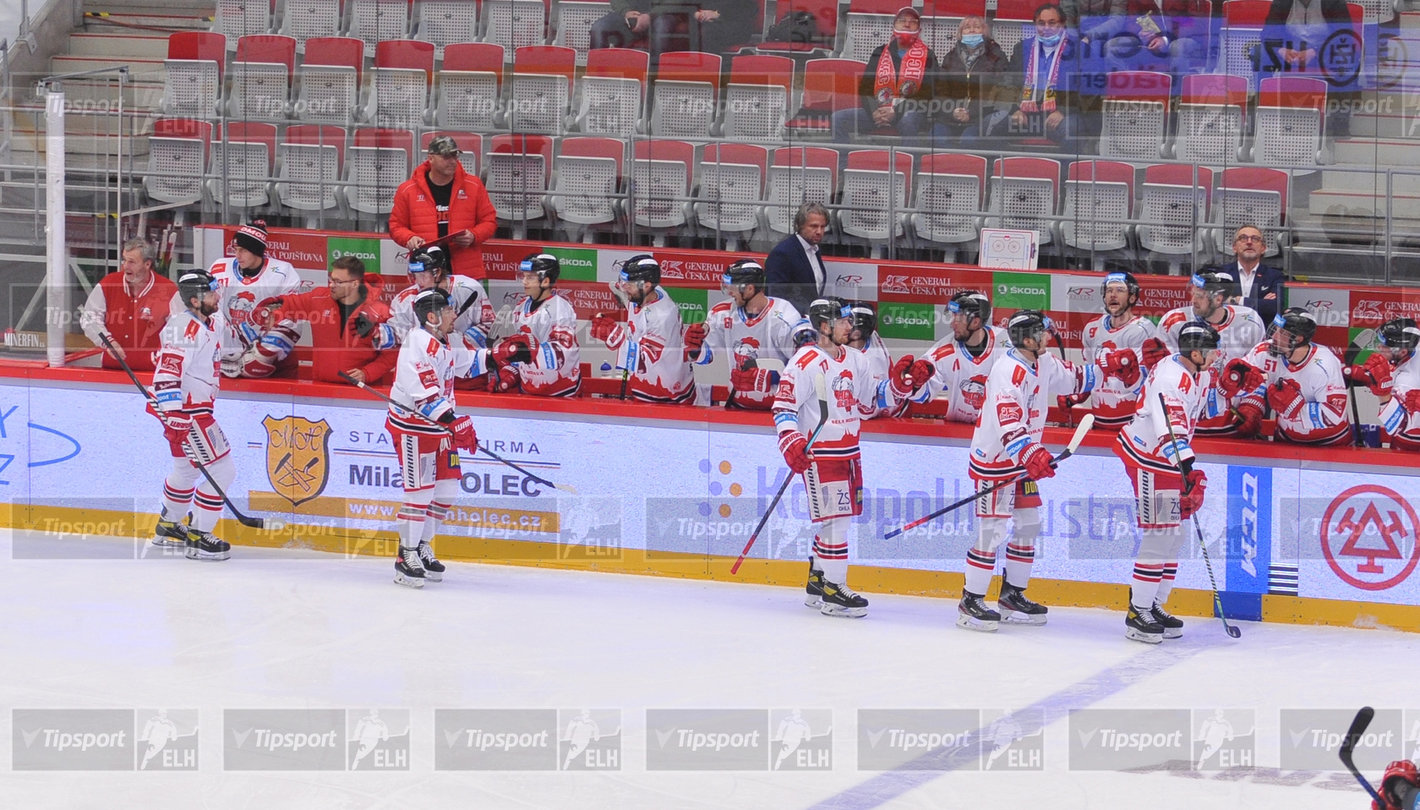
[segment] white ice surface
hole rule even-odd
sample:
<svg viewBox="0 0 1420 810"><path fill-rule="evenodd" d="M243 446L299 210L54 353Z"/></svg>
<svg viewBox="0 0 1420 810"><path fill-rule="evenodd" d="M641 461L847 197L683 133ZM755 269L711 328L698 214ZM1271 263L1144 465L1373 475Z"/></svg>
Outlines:
<svg viewBox="0 0 1420 810"><path fill-rule="evenodd" d="M392 584L390 560L237 547L228 563L202 563L177 559L14 560L9 532L0 535L0 808L358 808L371 807L792 808L809 806L923 808L1284 808L1298 810L1368 807L1369 800L1347 775L1313 774L1286 786L1262 773L1207 774L1079 772L1068 770L1066 712L1070 708L1253 708L1258 722L1258 766L1276 768L1279 708L1405 707L1420 655L1416 636L1397 632L1243 623L1241 641L1226 639L1216 619L1189 618L1185 638L1153 648L1123 640L1120 612L1056 608L1046 627L1006 627L994 636L954 628L955 604L946 600L874 595L868 619L826 618L801 606L801 591L788 588L452 563L445 582L417 592ZM861 708L1019 708L1043 701L1049 710L1043 772L876 773L857 770L856 711ZM402 773L250 773L222 771L222 710L238 708L358 708L410 708L413 733L410 770ZM11 708L198 708L201 769L194 773L48 773L12 771ZM434 772L434 708L620 708L624 725L622 770L614 773ZM645 771L645 708L832 708L835 739L834 768L827 773ZM86 540L83 549L105 548L122 557L134 540ZM1373 779L1384 763L1361 763Z"/></svg>

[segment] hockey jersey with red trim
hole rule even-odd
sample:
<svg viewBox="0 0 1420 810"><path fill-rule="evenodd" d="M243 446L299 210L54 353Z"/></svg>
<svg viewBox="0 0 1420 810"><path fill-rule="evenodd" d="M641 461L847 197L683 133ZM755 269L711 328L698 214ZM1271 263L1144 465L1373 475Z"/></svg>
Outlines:
<svg viewBox="0 0 1420 810"><path fill-rule="evenodd" d="M478 346L486 346L489 331L495 319L495 312L481 283L465 276L455 275L450 277L448 293L450 298L450 304L458 314L454 322L452 331L462 333ZM422 290L415 284L400 291L392 301L390 323L399 341L414 327L418 325L413 310L413 300Z"/></svg>
<svg viewBox="0 0 1420 810"><path fill-rule="evenodd" d="M827 423L814 439L811 450L815 457L849 459L859 457L859 436L861 420L870 416L878 407L890 409L898 404L887 383L875 383L867 357L860 351L841 345L830 351L816 346L806 346L793 356L781 376L772 407L776 431L781 434L796 430L811 437L820 423L820 408L817 392L817 379L823 377L828 406Z"/></svg>
<svg viewBox="0 0 1420 810"><path fill-rule="evenodd" d="M1049 408L1058 396L1091 391L1102 375L1094 363L1072 364L1051 353L1040 354L1032 366L1013 348L994 364L987 379L984 402L971 441L969 471L972 477L992 479L1014 476L1025 471L1020 461L1030 444L1041 442Z"/></svg>
<svg viewBox="0 0 1420 810"><path fill-rule="evenodd" d="M1219 398L1208 396L1215 382L1213 369L1209 368L1196 375L1189 371L1181 357L1176 354L1159 362L1144 380L1142 394L1136 400L1136 407L1130 421L1122 427L1117 441L1116 452L1126 463L1160 472L1177 474L1180 462L1195 458L1191 444L1199 419L1212 415L1209 409L1217 406ZM1164 406L1160 405L1159 394L1163 394Z"/></svg>
<svg viewBox="0 0 1420 810"><path fill-rule="evenodd" d="M628 388L637 399L649 402L678 403L692 400L695 392L694 370L684 357L683 322L678 305L672 300L666 290L658 287L656 300L644 306L629 301L625 341L618 348L617 369L631 369Z"/></svg>
<svg viewBox="0 0 1420 810"><path fill-rule="evenodd" d="M294 267L287 261L268 257L264 259L262 269L252 278L243 277L234 258L228 257L214 262L208 271L219 285L219 309L227 323L228 335L222 340L222 357L231 360L239 357L263 329L252 320L251 314L257 303L267 299L295 293L300 289L301 280ZM174 312L186 309L183 301L175 294ZM283 320L284 323L295 329L295 321Z"/></svg>
<svg viewBox="0 0 1420 810"><path fill-rule="evenodd" d="M1153 338L1162 338L1156 325L1145 317L1135 317L1121 326L1114 326L1110 315L1106 314L1088 323L1082 331L1081 338L1084 358L1099 364L1105 355L1118 350L1131 350L1142 367L1144 343ZM1117 426L1127 423L1135 412L1136 399L1146 383L1143 376L1134 386L1127 386L1119 378L1109 377L1102 379L1091 394L1090 405L1098 424L1104 426Z"/></svg>
<svg viewBox="0 0 1420 810"><path fill-rule="evenodd" d="M1393 387L1391 400L1380 409L1378 419L1393 449L1420 450L1420 409L1414 412L1407 411L1404 406L1404 399L1409 392L1420 388L1420 361L1413 355L1392 370Z"/></svg>
<svg viewBox="0 0 1420 810"><path fill-rule="evenodd" d="M1299 384L1304 403L1294 415L1276 414L1276 439L1301 444L1325 445L1346 443L1351 437L1351 427L1347 413L1349 401L1340 361L1329 348L1315 343L1311 344L1304 359L1295 365L1288 364L1284 359L1269 352L1270 343L1264 342L1257 345L1244 360L1263 371L1268 381L1263 387L1243 395L1248 400L1267 410L1267 389L1284 379L1290 379Z"/></svg>
<svg viewBox="0 0 1420 810"><path fill-rule="evenodd" d="M399 351L390 398L401 407L391 406L388 413L388 422L404 431L434 435L446 435L447 431L429 423L438 421L455 409L454 379L469 375L479 351L461 333L452 332L443 341L422 327L414 327L408 331Z"/></svg>
<svg viewBox="0 0 1420 810"><path fill-rule="evenodd" d="M1006 331L999 327L987 326L986 346L979 356L973 357L954 336L945 337L932 346L922 357L934 366L935 372L924 385L919 386L912 398L914 402L925 403L934 398L942 398L949 404L944 418L950 421L975 423L986 399L986 381L992 369L1011 347Z"/></svg>
<svg viewBox="0 0 1420 810"><path fill-rule="evenodd" d="M1215 374L1220 374L1223 366L1231 360L1247 356L1258 343L1266 339L1266 328L1255 311L1245 306L1229 304L1222 306L1226 314L1220 323L1210 323L1219 333L1221 354ZM1199 435L1228 435L1236 432L1237 420L1231 410L1241 401L1236 398L1213 410L1217 414L1202 420L1196 428ZM1184 324L1198 320L1191 305L1171 310L1161 320L1159 326L1161 336L1171 351L1178 352L1178 336ZM1214 388L1213 396L1223 400L1222 394Z"/></svg>
<svg viewBox="0 0 1420 810"><path fill-rule="evenodd" d="M205 324L193 311L185 308L169 317L160 335L161 346L155 354L155 367L152 379L152 391L161 411L180 411L188 413L211 412L221 382L220 363L223 342L228 338L229 331L220 308Z"/></svg>
<svg viewBox="0 0 1420 810"><path fill-rule="evenodd" d="M706 320L707 334L699 356L694 359L695 364L704 365L723 355L732 368L741 367L748 361L775 360L786 364L795 354L792 330L803 319L793 305L782 299L768 296L765 308L752 317L730 300L722 301L712 306ZM756 410L770 410L777 392L772 388L766 391L732 391L732 402L739 407Z"/></svg>

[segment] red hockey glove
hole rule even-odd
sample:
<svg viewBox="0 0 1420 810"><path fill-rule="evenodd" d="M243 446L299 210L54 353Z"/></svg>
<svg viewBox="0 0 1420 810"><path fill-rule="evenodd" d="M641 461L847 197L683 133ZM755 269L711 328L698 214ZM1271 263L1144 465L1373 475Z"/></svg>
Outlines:
<svg viewBox="0 0 1420 810"><path fill-rule="evenodd" d="M1373 810L1405 810L1401 794L1407 785L1413 788L1420 787L1420 779L1414 762L1407 760L1397 760L1389 764L1381 780L1379 792L1384 805L1373 801L1372 806Z"/></svg>
<svg viewBox="0 0 1420 810"><path fill-rule="evenodd" d="M1263 413L1260 404L1252 400L1248 400L1238 405L1236 412L1240 421L1236 431L1240 437L1254 437L1260 432Z"/></svg>
<svg viewBox="0 0 1420 810"><path fill-rule="evenodd" d="M708 331L706 323L702 321L688 325L683 333L684 349L684 357L686 361L691 361L699 357Z"/></svg>
<svg viewBox="0 0 1420 810"><path fill-rule="evenodd" d="M796 474L802 473L809 468L812 459L808 452L808 441L804 434L798 431L787 431L780 435L779 443L781 452L789 468Z"/></svg>
<svg viewBox="0 0 1420 810"><path fill-rule="evenodd" d="M1266 380L1264 372L1240 358L1229 361L1225 367L1218 381L1218 389L1226 397L1231 399L1242 393L1254 390L1263 385Z"/></svg>
<svg viewBox="0 0 1420 810"><path fill-rule="evenodd" d="M904 355L895 362L890 371L889 378L889 386L895 396L900 399L909 396L915 387L911 371L915 359L910 355Z"/></svg>
<svg viewBox="0 0 1420 810"><path fill-rule="evenodd" d="M911 377L914 388L920 387L935 375L935 366L929 361L923 358L918 358L913 363L909 372Z"/></svg>
<svg viewBox="0 0 1420 810"><path fill-rule="evenodd" d="M493 393L500 393L518 390L518 375L516 369L507 365L495 366L489 368L487 378L488 390Z"/></svg>
<svg viewBox="0 0 1420 810"><path fill-rule="evenodd" d="M1141 376L1141 371L1137 360L1132 350L1124 349L1106 353L1099 364L1105 376L1117 378L1126 386L1131 388L1138 383Z"/></svg>
<svg viewBox="0 0 1420 810"><path fill-rule="evenodd" d="M1206 476L1201 469L1191 469L1183 476L1183 490L1180 502L1181 516L1186 519L1197 513L1202 508L1207 482Z"/></svg>
<svg viewBox="0 0 1420 810"><path fill-rule="evenodd" d="M1028 477L1036 481L1055 476L1055 471L1052 464L1054 459L1049 450L1039 443L1032 443L1027 447L1022 456L1021 461L1027 472Z"/></svg>
<svg viewBox="0 0 1420 810"><path fill-rule="evenodd" d="M1406 392L1402 398L1402 406L1410 415L1420 411L1420 389L1413 389Z"/></svg>
<svg viewBox="0 0 1420 810"><path fill-rule="evenodd" d="M1267 389L1267 401L1279 418L1294 419L1299 413L1305 401L1302 394L1300 386L1294 379L1283 379Z"/></svg>
<svg viewBox="0 0 1420 810"><path fill-rule="evenodd" d="M193 423L191 417L185 414L177 412L168 412L159 417L163 424L164 434L169 443L174 455L182 455L184 446Z"/></svg>
<svg viewBox="0 0 1420 810"><path fill-rule="evenodd" d="M777 384L777 374L768 370L758 368L754 361L750 360L743 366L731 370L730 375L731 387L737 391L766 393L772 390Z"/></svg>
<svg viewBox="0 0 1420 810"><path fill-rule="evenodd" d="M253 323L260 329L265 329L269 327L274 319L275 310L281 307L285 301L280 297L269 297L257 303L251 311L250 316Z"/></svg>
<svg viewBox="0 0 1420 810"><path fill-rule="evenodd" d="M1390 396L1393 388L1392 367L1388 359L1380 353L1374 353L1362 367L1348 366L1345 370L1346 377L1358 383L1366 385L1376 397L1385 398Z"/></svg>
<svg viewBox="0 0 1420 810"><path fill-rule="evenodd" d="M1157 338L1150 338L1142 345L1142 363L1146 368L1151 369L1159 362L1170 356L1171 352L1165 343Z"/></svg>
<svg viewBox="0 0 1420 810"><path fill-rule="evenodd" d="M492 350L492 357L500 367L512 363L527 363L532 361L534 343L532 337L527 333L521 332L510 336L498 342Z"/></svg>
<svg viewBox="0 0 1420 810"><path fill-rule="evenodd" d="M458 415L450 424L453 434L455 448L466 450L471 453L476 452L477 446L477 435L471 417L464 415Z"/></svg>
<svg viewBox="0 0 1420 810"><path fill-rule="evenodd" d="M621 346L626 336L626 330L615 318L599 312L594 315L591 326L591 335L594 339L602 341L610 348L615 349Z"/></svg>

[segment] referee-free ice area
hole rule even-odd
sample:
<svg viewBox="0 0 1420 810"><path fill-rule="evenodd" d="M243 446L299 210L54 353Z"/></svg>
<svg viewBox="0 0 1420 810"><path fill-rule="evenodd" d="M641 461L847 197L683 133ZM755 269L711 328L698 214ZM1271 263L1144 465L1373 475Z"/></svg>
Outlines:
<svg viewBox="0 0 1420 810"><path fill-rule="evenodd" d="M393 585L391 560L237 546L228 562L206 563L137 552L133 539L69 539L7 531L0 538L0 725L0 806L32 808L877 808L1284 808L1298 810L1369 807L1369 801L1334 753L1357 707L1372 704L1380 711L1356 755L1362 771L1374 780L1391 758L1414 756L1420 724L1420 700L1413 700L1418 638L1401 632L1243 623L1241 640L1228 640L1216 619L1189 618L1183 638L1152 648L1123 639L1121 611L1055 608L1045 627L1006 626L992 636L956 628L954 601L872 594L868 618L830 619L802 606L802 591L780 587L452 563L444 581L416 591Z"/></svg>

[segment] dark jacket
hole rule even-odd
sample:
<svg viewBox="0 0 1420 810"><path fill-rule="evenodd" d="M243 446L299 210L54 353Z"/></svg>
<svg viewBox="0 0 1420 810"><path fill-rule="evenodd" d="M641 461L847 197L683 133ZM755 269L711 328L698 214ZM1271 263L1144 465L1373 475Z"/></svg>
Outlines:
<svg viewBox="0 0 1420 810"><path fill-rule="evenodd" d="M1278 268L1260 263L1256 269L1253 285L1250 294L1242 298L1242 303L1258 312L1264 324L1270 328L1273 319L1280 310L1285 294L1286 275ZM1222 268L1222 272L1230 273L1240 281L1241 275L1238 263L1235 261ZM1270 293L1273 297L1267 298Z"/></svg>
<svg viewBox="0 0 1420 810"><path fill-rule="evenodd" d="M929 47L927 53L927 64L922 83L915 91L906 95L895 116L895 122L900 120L903 114L909 111L916 110L926 113L931 112L938 79L938 60ZM879 104L874 93L877 66L887 44L874 49L867 62L865 70L859 81L860 105L870 114L878 108ZM902 62L901 55L895 47L889 53L895 69L900 71Z"/></svg>
<svg viewBox="0 0 1420 810"><path fill-rule="evenodd" d="M807 313L809 304L823 292L817 281L814 271L799 241L797 234L793 234L775 245L765 260L767 295L787 300L802 314ZM823 269L826 283L826 265ZM823 259L821 252L819 258L821 263Z"/></svg>
<svg viewBox="0 0 1420 810"><path fill-rule="evenodd" d="M1058 110L1066 115L1073 112L1076 105L1076 83L1074 75L1077 68L1076 61L1078 49L1074 40L1066 36L1059 46L1064 49L1060 57L1062 61L1056 86L1056 105ZM1004 107L1014 112L1019 109L1025 80L1026 53L1035 46L1035 37L1023 39L1010 59L1006 74L1001 78Z"/></svg>
<svg viewBox="0 0 1420 810"><path fill-rule="evenodd" d="M978 125L984 118L983 109L989 109L1007 102L1003 94L1008 81L1003 83L1003 78L1008 76L1009 58L995 40L988 37L983 44L984 50L969 70L962 55L963 47L959 44L944 56L939 70L936 97L941 103L938 119L950 125L961 125L951 114L956 107L964 107L969 111L970 120L966 125Z"/></svg>
<svg viewBox="0 0 1420 810"><path fill-rule="evenodd" d="M1286 23L1292 9L1294 0L1273 0L1265 21L1257 60L1259 72L1263 74L1308 72L1315 73L1320 69L1315 59L1308 64L1299 67L1284 64L1278 53L1279 49L1303 50L1312 49L1317 51L1319 58L1326 38L1335 34L1338 30L1350 28L1351 20L1345 0L1313 0L1321 3L1321 13L1328 26L1327 35L1320 41L1308 41L1298 37L1288 30Z"/></svg>

